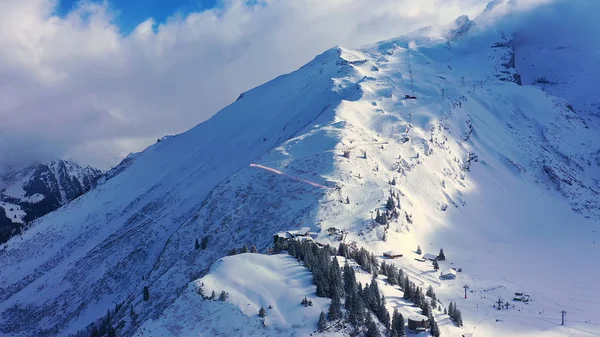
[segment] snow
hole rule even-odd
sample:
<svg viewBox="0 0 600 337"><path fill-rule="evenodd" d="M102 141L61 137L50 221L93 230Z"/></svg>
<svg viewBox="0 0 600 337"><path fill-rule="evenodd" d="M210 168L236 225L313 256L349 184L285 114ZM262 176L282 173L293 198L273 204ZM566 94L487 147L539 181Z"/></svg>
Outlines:
<svg viewBox="0 0 600 337"><path fill-rule="evenodd" d="M175 301L158 320L148 321L138 329L134 336L172 336L175 332L179 336L230 336L240 334L247 336L280 336L284 333L297 336L308 336L315 332L320 311L327 312L330 299L316 297L316 288L312 283L312 274L295 259L286 254L268 255L246 253L220 259L215 262L206 276L191 283L182 296ZM201 287L207 297L214 291L218 297L222 290L230 294L226 303L216 300L205 300L196 292ZM257 313L262 306L266 310L265 327ZM312 302L312 306L304 307L300 303L305 297ZM326 333L321 336L342 336L335 333Z"/></svg>
<svg viewBox="0 0 600 337"><path fill-rule="evenodd" d="M514 25L486 23L495 10L506 11L501 0L473 21L462 18L446 27L433 27L355 51L336 46L298 70L245 93L240 99L191 131L166 139L133 156L112 172L99 187L39 221L20 237L10 241L0 251L0 289L1 332L7 335L34 335L42 329L60 328L64 334L74 333L122 302L134 306L144 324L137 334L176 335L180 333L239 335L260 335L264 331L255 315L259 306L273 303L274 310L267 320L283 329L317 319L313 314L305 322L296 307L303 294L310 295L308 276L288 259L262 256L221 258L231 249L255 243L263 252L277 232L302 227L321 230L317 242L339 242L322 230L334 227L347 233L346 242L376 252L395 251L404 255L392 261L424 288L431 284L444 304L456 300L466 325L458 330L437 312L444 336L459 336L464 332L475 332L475 336L592 336L600 334L600 289L596 284L600 271L588 257L600 255L598 180L599 122L591 112L568 108L570 103L555 87L520 86L512 82L520 71L525 85L542 73L524 71L519 56L542 63L548 50L539 53L524 40L511 40ZM231 290L231 303L202 301L188 282L198 279L218 259L205 281L207 286ZM416 245L431 253L443 248L448 260L440 262L440 269L463 268L455 280L441 280L428 262L417 262ZM377 210L384 212L390 189L397 193L399 218L391 222L388 229L371 221ZM509 300L516 291L530 294L533 301L505 310L492 308L499 296ZM380 281L390 307L397 305L409 315L419 312L399 300L400 292ZM306 278L296 284L286 284L285 275L293 269ZM207 250L193 250L195 238L210 237ZM118 316L126 321L125 335L138 327L122 312ZM141 300L143 285L150 285L152 301ZM536 15L527 11L509 16L514 21ZM561 22L545 20L545 28L561 30ZM560 310L568 310L567 326L560 326ZM575 80L560 85L578 93ZM226 325L229 317L238 317L239 325ZM277 273L267 271L283 264L289 267ZM555 74L556 65L548 64L543 70ZM469 297L464 299L464 284L470 287ZM590 76L587 80L598 88L597 78ZM413 92L418 99L404 99Z"/></svg>
<svg viewBox="0 0 600 337"><path fill-rule="evenodd" d="M6 214L6 216L14 222L19 223L24 223L23 218L24 218L26 214L21 208L19 205L9 203L1 201L0 202L0 207L4 208L4 210Z"/></svg>

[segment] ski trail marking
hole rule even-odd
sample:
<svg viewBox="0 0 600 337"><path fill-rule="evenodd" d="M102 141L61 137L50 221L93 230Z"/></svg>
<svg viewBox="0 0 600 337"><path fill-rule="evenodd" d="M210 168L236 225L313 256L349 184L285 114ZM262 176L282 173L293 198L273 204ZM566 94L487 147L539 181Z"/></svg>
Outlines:
<svg viewBox="0 0 600 337"><path fill-rule="evenodd" d="M309 184L315 187L326 189L333 189L317 183L304 179L289 175L281 171L274 168L269 167L258 164L250 163L250 167L256 167L262 169L281 175L285 176L291 179Z"/></svg>

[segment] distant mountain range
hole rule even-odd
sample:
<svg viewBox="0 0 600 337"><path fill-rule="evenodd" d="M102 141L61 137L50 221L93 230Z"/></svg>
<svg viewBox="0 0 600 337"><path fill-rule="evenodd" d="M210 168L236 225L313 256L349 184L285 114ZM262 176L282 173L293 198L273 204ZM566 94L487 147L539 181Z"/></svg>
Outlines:
<svg viewBox="0 0 600 337"><path fill-rule="evenodd" d="M48 162L29 166L23 169L5 174L0 177L0 243L5 242L11 237L21 232L28 223L58 208L93 188L101 175L101 171L89 166L82 166L72 160L64 160L59 159Z"/></svg>

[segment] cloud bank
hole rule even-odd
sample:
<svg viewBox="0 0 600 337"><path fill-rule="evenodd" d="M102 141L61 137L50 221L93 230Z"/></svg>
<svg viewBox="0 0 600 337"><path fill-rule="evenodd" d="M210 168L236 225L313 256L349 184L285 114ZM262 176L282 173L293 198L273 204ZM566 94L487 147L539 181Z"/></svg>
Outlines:
<svg viewBox="0 0 600 337"><path fill-rule="evenodd" d="M292 71L324 50L336 45L354 47L403 34L427 25L450 22L463 13L474 17L486 6L487 0L262 0L249 5L243 0L226 0L215 9L170 18L159 25L151 18L141 23L129 34L123 35L115 24L115 15L105 3L81 2L78 7L65 17L53 15L57 3L50 0L2 0L0 4L0 170L58 157L74 157L82 161L105 169L132 151L139 151L162 135L182 132L205 120L236 98L240 93L283 73Z"/></svg>

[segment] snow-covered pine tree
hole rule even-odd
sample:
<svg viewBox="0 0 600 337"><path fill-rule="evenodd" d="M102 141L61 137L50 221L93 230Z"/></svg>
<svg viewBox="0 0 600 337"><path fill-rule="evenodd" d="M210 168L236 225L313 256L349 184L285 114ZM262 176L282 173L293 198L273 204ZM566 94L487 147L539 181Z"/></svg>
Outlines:
<svg viewBox="0 0 600 337"><path fill-rule="evenodd" d="M443 248L442 250L441 248L438 256L438 260L443 261L445 261L446 257L445 256Z"/></svg>
<svg viewBox="0 0 600 337"><path fill-rule="evenodd" d="M324 312L322 310L320 313L318 324L318 332L324 332L327 326L326 317Z"/></svg>
<svg viewBox="0 0 600 337"><path fill-rule="evenodd" d="M341 303L340 297L336 294L334 293L332 297L332 299L328 313L328 318L330 321L334 321L342 318Z"/></svg>
<svg viewBox="0 0 600 337"><path fill-rule="evenodd" d="M366 323L367 330L365 336L366 337L380 337L380 333L377 327L370 314L367 314L367 318Z"/></svg>
<svg viewBox="0 0 600 337"><path fill-rule="evenodd" d="M228 294L228 293L223 290L220 294L219 297L219 301L225 301L227 300L229 295Z"/></svg>

